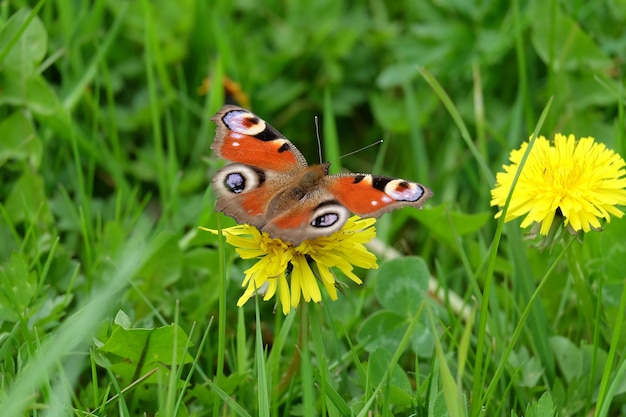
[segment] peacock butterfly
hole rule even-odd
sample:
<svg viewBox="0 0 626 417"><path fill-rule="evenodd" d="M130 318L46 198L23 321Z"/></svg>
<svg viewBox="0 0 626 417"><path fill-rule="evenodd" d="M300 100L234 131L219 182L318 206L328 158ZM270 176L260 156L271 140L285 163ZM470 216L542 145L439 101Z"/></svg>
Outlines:
<svg viewBox="0 0 626 417"><path fill-rule="evenodd" d="M213 178L212 183L217 195L216 211L223 212L238 222L251 225L273 237L298 245L305 240L329 235L340 230L352 212L362 217L378 217L388 211L407 206L421 208L425 201L432 196L432 190L420 184L400 179L369 174L344 173L329 176L329 163L309 166L300 151L279 132L253 113L237 106L225 105L211 119L217 126L215 138L211 148L219 158L234 162L220 169Z"/></svg>

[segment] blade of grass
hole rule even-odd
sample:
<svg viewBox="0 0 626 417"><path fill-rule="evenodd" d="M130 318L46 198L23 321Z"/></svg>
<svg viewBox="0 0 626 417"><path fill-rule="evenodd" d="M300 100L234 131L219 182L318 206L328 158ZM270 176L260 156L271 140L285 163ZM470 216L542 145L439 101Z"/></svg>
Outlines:
<svg viewBox="0 0 626 417"><path fill-rule="evenodd" d="M500 382L500 378L508 364L508 359L526 324L528 318L534 311L534 304L537 300L541 291L565 254L567 250L576 240L572 239L558 256L553 261L544 274L532 295L526 303L521 315L511 336L510 340L507 341L505 350L500 357L500 360L480 402L482 404L488 403L494 394L497 387Z"/></svg>
<svg viewBox="0 0 626 417"><path fill-rule="evenodd" d="M329 388L332 390L331 378L329 374L329 365L327 361L327 356L322 338L323 330L320 321L320 306L314 303L310 319L311 337L315 350L318 368L313 370L315 374L319 374L319 388L323 393ZM328 405L326 401L326 395L321 395L320 400L321 414L332 416L337 415L337 410L332 406L327 409Z"/></svg>
<svg viewBox="0 0 626 417"><path fill-rule="evenodd" d="M66 112L70 112L75 108L81 97L88 88L88 85L93 82L94 78L98 73L98 68L101 63L112 46L119 33L125 18L128 5L127 3L122 3L119 12L110 27L103 41L98 44L99 45L94 55L82 76L70 91L62 100L62 105Z"/></svg>
<svg viewBox="0 0 626 417"><path fill-rule="evenodd" d="M236 370L241 374L247 374L250 368L248 356L248 350L246 334L246 326L244 308L238 308L236 332Z"/></svg>
<svg viewBox="0 0 626 417"><path fill-rule="evenodd" d="M332 385L322 383L322 376L320 371L321 367L318 369L313 367L315 381L319 384L320 388L325 396L327 396L330 401L329 405L332 404L335 408L329 408L328 412L328 416L347 416L352 415L352 411L346 401L336 389Z"/></svg>
<svg viewBox="0 0 626 417"><path fill-rule="evenodd" d="M153 4L147 0L142 0L142 6L144 14L144 20L146 28L144 36L144 42L146 46L144 64L145 66L150 102L149 108L150 112L154 151L159 190L159 194L162 210L169 208L168 200L171 198L168 183L166 164L164 153L164 145L163 134L160 120L162 109L160 104L161 98L157 90L157 85L155 71L158 50L154 26L153 9L152 11ZM167 218L170 213L164 212L162 218Z"/></svg>
<svg viewBox="0 0 626 417"><path fill-rule="evenodd" d="M314 385L312 365L311 360L311 354L309 344L309 316L308 312L309 308L309 303L303 302L300 307L300 323L301 343L299 347L302 360L300 366L301 373L302 397L303 414L307 416L311 416L316 414L315 405L315 398L314 393L315 389Z"/></svg>
<svg viewBox="0 0 626 417"><path fill-rule="evenodd" d="M488 302L481 302L481 307L476 349L476 358L474 366L475 375L474 376L472 392L475 399L483 398L483 388L485 387L486 367L483 363L487 341L486 337L487 327L487 321L489 313L489 302L491 295L495 265L497 255L507 210L511 200L515 186L516 185L522 169L540 129L543 124L551 106L552 100L549 100L542 113L533 133L526 151L521 160L517 171L515 175L499 220L489 255L489 260L485 278L482 300L486 300ZM476 417L481 414L483 405L482 401L473 401L471 405L470 414L472 417Z"/></svg>
<svg viewBox="0 0 626 417"><path fill-rule="evenodd" d="M623 354L623 344L620 340L622 336L622 327L626 313L626 287L622 287L620 304L618 309L614 326L612 330L612 337L609 351L605 365L598 393L597 405L594 414L595 417L603 417L607 416L616 391L626 372L626 359ZM619 353L622 357L622 361L615 375L613 375L613 366Z"/></svg>
<svg viewBox="0 0 626 417"><path fill-rule="evenodd" d="M435 347L441 383L446 405L448 411L448 415L461 417L467 415L462 396L462 389L457 385L447 364L441 345L437 339Z"/></svg>
<svg viewBox="0 0 626 417"><path fill-rule="evenodd" d="M474 144L468 129L458 110L446 92L436 79L423 67L418 67L418 70L423 77L428 83L447 109L453 120L457 126L466 145L474 157L480 168L484 176L487 180L489 184L495 183L495 179L487 163L477 147Z"/></svg>
<svg viewBox="0 0 626 417"><path fill-rule="evenodd" d="M255 324L256 328L255 343L255 359L257 375L258 403L258 413L259 417L269 417L271 412L269 389L270 384L268 377L266 366L267 357L263 345L259 303L259 296L255 296L255 316L256 320Z"/></svg>
<svg viewBox="0 0 626 417"><path fill-rule="evenodd" d="M216 393L233 412L242 417L250 417L253 416L249 413L227 393L223 390L216 384L209 380L205 381L208 384L212 391ZM223 415L223 413L213 414L214 415Z"/></svg>
<svg viewBox="0 0 626 417"><path fill-rule="evenodd" d="M178 337L179 329L180 305L179 299L175 301L174 316L174 328L172 344L172 355L170 359L170 366L166 389L164 395L159 395L160 401L165 403L159 404L161 412L163 413L165 417L176 416L175 409L174 409L176 402L178 388L177 383L180 379L182 366L179 366L177 358L179 341ZM187 352L188 346L192 333L190 333L185 343L186 345L183 352Z"/></svg>
<svg viewBox="0 0 626 417"><path fill-rule="evenodd" d="M228 37L222 29L222 16L220 12L224 8L222 2L217 2L209 8L210 12L209 19L217 53L212 64L207 66L207 74L210 74L210 79L213 86L210 90L204 102L204 110L207 117L201 119L201 122L192 152L192 155L201 155L207 147L207 138L215 125L208 119L225 103L225 94L222 85L222 81L225 75L224 63L233 62L232 55L238 48L232 48Z"/></svg>
<svg viewBox="0 0 626 417"><path fill-rule="evenodd" d="M517 278L513 281L513 289L516 299L520 300L521 305L526 306L532 297L533 291L536 291L536 287L534 275L530 267L529 261L525 253L525 248L519 228L511 224L507 231L508 241ZM549 338L546 314L542 304L538 302L532 305L532 309L530 313L531 318L527 321L528 331L531 336L529 342L541 359L548 380L553 381L556 373L553 353L549 343Z"/></svg>
<svg viewBox="0 0 626 417"><path fill-rule="evenodd" d="M220 219L221 217L216 215L218 235L219 236L218 243L219 260L218 263L219 289L218 306L218 344L215 375L215 384L219 386L223 383L224 377L224 365L226 337L226 307L227 299L226 292L228 279L227 279L225 267L226 262L225 257L224 237L222 231ZM216 400L213 410L213 415L219 415L220 404Z"/></svg>
<svg viewBox="0 0 626 417"><path fill-rule="evenodd" d="M422 127L416 123L411 123L409 131L409 146L412 155L411 159L417 171L416 177L425 182L431 177L430 160L424 141L422 133ZM418 105L416 101L416 96L412 82L407 79L402 84L403 96L407 111L407 116L408 120L414 120L419 113L418 109Z"/></svg>
<svg viewBox="0 0 626 417"><path fill-rule="evenodd" d="M332 100L332 95L330 89L327 87L324 91L324 107L322 125L322 141L323 147L322 152L325 160L333 162L330 169L332 173L337 173L341 171L340 149Z"/></svg>
<svg viewBox="0 0 626 417"><path fill-rule="evenodd" d="M515 50L517 66L518 82L518 88L514 115L516 116L514 120L520 120L522 116L522 111L526 118L526 123L528 127L532 126L536 118L536 114L532 105L533 101L529 97L528 67L526 57L526 47L528 44L526 36L524 31L522 15L520 11L520 0L513 0L511 3L512 7L514 28L515 32ZM513 147L518 143L519 139L517 136L518 129L511 129L512 134L509 139L509 146ZM514 122L513 127L522 123L521 122ZM518 126L518 128L525 130L522 126Z"/></svg>
<svg viewBox="0 0 626 417"><path fill-rule="evenodd" d="M198 362L200 358L209 335L209 331L213 323L213 319L211 318L202 337L192 364L186 377L184 383L184 385L181 389L174 409L177 413L181 408L182 403L184 400L184 396L186 388L190 386L190 381L194 372L194 370L198 369ZM195 329L195 322L194 327ZM191 338L191 331L190 336Z"/></svg>

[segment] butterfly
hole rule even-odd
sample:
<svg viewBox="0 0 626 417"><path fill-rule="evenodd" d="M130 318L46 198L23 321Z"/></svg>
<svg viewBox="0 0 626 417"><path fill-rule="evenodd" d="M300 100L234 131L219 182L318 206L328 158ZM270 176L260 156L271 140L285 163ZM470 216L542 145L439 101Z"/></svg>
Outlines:
<svg viewBox="0 0 626 417"><path fill-rule="evenodd" d="M234 162L221 168L213 177L212 184L217 196L216 209L235 219L238 223L251 225L275 238L297 245L306 240L333 234L341 229L352 212L362 217L378 217L385 213L398 208L409 206L420 208L433 192L421 184L400 179L369 174L346 173L329 175L330 162L309 166L301 153L288 139L258 116L245 109L226 104L211 119L217 126L215 138L211 148L219 158Z"/></svg>

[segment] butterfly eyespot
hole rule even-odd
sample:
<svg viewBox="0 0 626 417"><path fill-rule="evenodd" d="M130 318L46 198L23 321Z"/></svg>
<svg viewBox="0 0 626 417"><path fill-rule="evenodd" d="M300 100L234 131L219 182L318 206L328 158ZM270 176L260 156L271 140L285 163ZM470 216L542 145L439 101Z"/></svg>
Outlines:
<svg viewBox="0 0 626 417"><path fill-rule="evenodd" d="M246 187L246 182L245 178L242 174L238 173L229 173L224 179L224 185L229 191L233 193L238 194L244 191Z"/></svg>
<svg viewBox="0 0 626 417"><path fill-rule="evenodd" d="M327 235L339 231L344 225L350 214L349 210L338 202L337 200L327 200L318 205L313 214L312 219L310 222L310 233L314 233L314 235Z"/></svg>
<svg viewBox="0 0 626 417"><path fill-rule="evenodd" d="M332 213L327 213L317 217L311 222L311 226L321 228L325 228L333 226L340 218L339 214L330 212Z"/></svg>
<svg viewBox="0 0 626 417"><path fill-rule="evenodd" d="M249 190L260 187L265 182L265 176L262 170L242 164L232 164L223 168L217 172L213 179L213 183L219 195L240 194Z"/></svg>
<svg viewBox="0 0 626 417"><path fill-rule="evenodd" d="M383 188L384 192L395 200L398 201L415 202L422 198L424 191L422 187L415 183L413 183L400 179L396 179L394 180L390 180Z"/></svg>

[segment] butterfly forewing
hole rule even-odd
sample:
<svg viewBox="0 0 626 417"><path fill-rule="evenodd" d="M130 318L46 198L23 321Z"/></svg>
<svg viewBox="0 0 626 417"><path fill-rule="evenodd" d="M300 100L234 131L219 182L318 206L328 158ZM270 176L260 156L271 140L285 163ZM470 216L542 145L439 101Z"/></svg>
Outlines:
<svg viewBox="0 0 626 417"><path fill-rule="evenodd" d="M216 137L211 147L218 156L224 159L257 167L283 172L290 172L307 166L305 158L294 145L275 129L252 113L246 110L233 106L225 106L211 119L217 123Z"/></svg>

